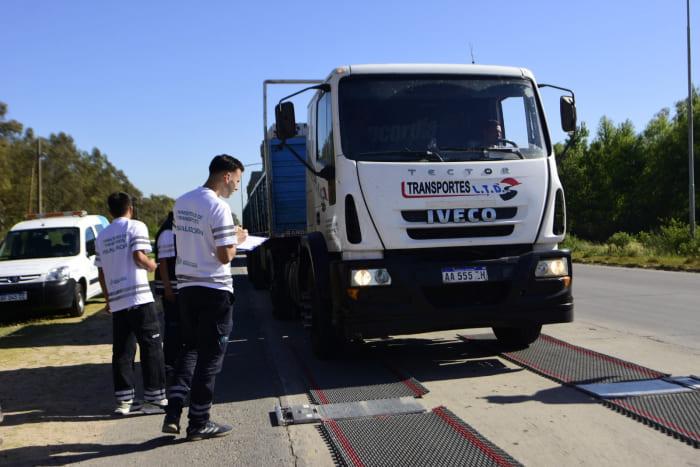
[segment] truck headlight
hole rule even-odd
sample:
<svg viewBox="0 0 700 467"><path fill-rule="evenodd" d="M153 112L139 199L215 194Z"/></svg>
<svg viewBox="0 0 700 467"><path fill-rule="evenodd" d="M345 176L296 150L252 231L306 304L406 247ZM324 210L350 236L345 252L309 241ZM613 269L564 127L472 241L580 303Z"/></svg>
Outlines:
<svg viewBox="0 0 700 467"><path fill-rule="evenodd" d="M569 275L567 258L554 258L552 259L546 259L538 261L535 271L535 277L540 277L544 278L549 277L560 277Z"/></svg>
<svg viewBox="0 0 700 467"><path fill-rule="evenodd" d="M63 266L54 268L49 271L46 277L46 281L58 281L67 279L70 277L69 270L69 266Z"/></svg>
<svg viewBox="0 0 700 467"><path fill-rule="evenodd" d="M351 270L351 286L355 287L378 286L385 286L391 284L391 277L386 268L379 269L369 269Z"/></svg>

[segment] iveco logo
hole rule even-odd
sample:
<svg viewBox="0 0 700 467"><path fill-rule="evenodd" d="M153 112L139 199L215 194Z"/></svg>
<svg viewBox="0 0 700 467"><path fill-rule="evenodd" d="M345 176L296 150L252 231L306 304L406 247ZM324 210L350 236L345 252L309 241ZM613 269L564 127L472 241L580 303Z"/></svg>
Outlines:
<svg viewBox="0 0 700 467"><path fill-rule="evenodd" d="M492 222L497 219L497 214L495 208L473 208L469 209L459 208L454 209L436 209L427 211L427 222L430 224L438 223L442 224L453 223L461 223Z"/></svg>

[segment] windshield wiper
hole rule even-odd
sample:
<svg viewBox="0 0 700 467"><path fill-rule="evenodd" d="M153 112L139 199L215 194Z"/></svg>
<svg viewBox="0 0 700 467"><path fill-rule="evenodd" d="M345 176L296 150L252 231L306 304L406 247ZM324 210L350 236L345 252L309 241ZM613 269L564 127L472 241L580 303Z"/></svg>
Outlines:
<svg viewBox="0 0 700 467"><path fill-rule="evenodd" d="M404 155L421 156L421 159L431 160L426 158L432 157L434 161L436 159L441 162L445 162L441 155L434 151L428 150L414 150L407 148L403 149L363 152L355 155L360 157L371 156L394 155Z"/></svg>
<svg viewBox="0 0 700 467"><path fill-rule="evenodd" d="M445 151L459 151L484 152L482 153L493 152L508 153L517 155L521 160L526 158L518 148L504 147L485 147L475 146L473 147L440 147L440 150Z"/></svg>

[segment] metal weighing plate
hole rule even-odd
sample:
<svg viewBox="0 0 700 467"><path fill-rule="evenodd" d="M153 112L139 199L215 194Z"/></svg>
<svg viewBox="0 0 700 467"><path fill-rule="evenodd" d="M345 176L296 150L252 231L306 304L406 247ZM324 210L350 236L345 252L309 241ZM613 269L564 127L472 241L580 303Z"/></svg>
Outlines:
<svg viewBox="0 0 700 467"><path fill-rule="evenodd" d="M275 412L278 423L283 425L317 423L326 420L340 420L358 418L425 412L425 408L414 397L403 397L398 399L386 399L322 405L310 404L298 405L287 407L275 406Z"/></svg>
<svg viewBox="0 0 700 467"><path fill-rule="evenodd" d="M362 386L322 389L309 389L309 396L312 403L319 404L324 404L350 402L407 397L420 397L429 392L423 385L413 377L398 382Z"/></svg>
<svg viewBox="0 0 700 467"><path fill-rule="evenodd" d="M611 383L624 381L647 380L669 376L668 374L651 369L614 357L570 344L547 335L543 334L526 349L500 353L502 357L517 364L560 383L573 384L577 385L599 383ZM460 336L468 342L479 343L480 340L465 336ZM486 345L497 345L490 341L481 341Z"/></svg>

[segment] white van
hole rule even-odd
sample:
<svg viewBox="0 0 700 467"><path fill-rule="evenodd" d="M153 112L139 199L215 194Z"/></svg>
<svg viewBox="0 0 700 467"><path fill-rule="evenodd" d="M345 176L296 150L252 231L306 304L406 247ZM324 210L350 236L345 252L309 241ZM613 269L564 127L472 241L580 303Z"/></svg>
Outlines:
<svg viewBox="0 0 700 467"><path fill-rule="evenodd" d="M101 293L95 261L95 238L109 223L105 217L97 215L88 215L85 210L28 215L28 219L17 224L8 232L0 249L0 310L20 309L43 310L69 310L72 316L80 316L84 313L85 301Z"/></svg>

